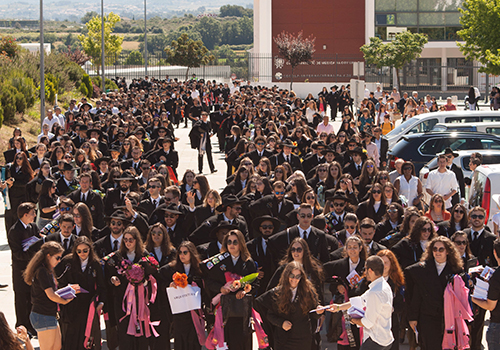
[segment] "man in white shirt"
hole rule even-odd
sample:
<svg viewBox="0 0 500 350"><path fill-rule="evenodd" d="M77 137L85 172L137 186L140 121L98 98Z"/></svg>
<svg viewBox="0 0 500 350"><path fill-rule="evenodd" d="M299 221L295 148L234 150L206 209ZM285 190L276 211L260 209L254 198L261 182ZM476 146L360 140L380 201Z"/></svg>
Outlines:
<svg viewBox="0 0 500 350"><path fill-rule="evenodd" d="M52 109L47 110L47 114L42 123L43 124L41 125L46 124L49 126L49 131L53 129L52 128L55 123L59 123L59 119L55 117L54 117Z"/></svg>
<svg viewBox="0 0 500 350"><path fill-rule="evenodd" d="M55 112L55 116L54 117L58 119L59 124L63 129L65 126L65 117L62 113L62 111L60 107L58 106L54 108Z"/></svg>
<svg viewBox="0 0 500 350"><path fill-rule="evenodd" d="M37 142L39 143L42 136L46 136L50 139L49 140L53 138L55 135L48 130L50 130L50 126L48 124L44 123L42 127L42 131L41 134L39 134L37 138ZM46 117L45 119L47 119Z"/></svg>
<svg viewBox="0 0 500 350"><path fill-rule="evenodd" d="M329 119L328 115L325 114L323 117L323 123L318 124L317 129L317 131L316 129L318 135L323 132L325 132L328 134L334 133L334 126L329 123Z"/></svg>
<svg viewBox="0 0 500 350"><path fill-rule="evenodd" d="M383 260L378 256L370 256L365 263L366 278L370 282L369 289L360 297L365 307L364 317L360 318L352 318L351 323L363 328L364 334L363 343L360 350L389 350L394 340L391 329L392 324L391 322L393 303L393 296L391 288L383 276L384 266ZM351 306L351 301L343 304L333 304L328 311L333 312L337 312L343 310L348 310Z"/></svg>
<svg viewBox="0 0 500 350"><path fill-rule="evenodd" d="M451 197L457 192L458 188L458 184L455 173L451 171L446 168L447 162L446 155L442 154L438 156L438 169L433 170L429 174L426 185L426 190L428 194L432 196L436 193L441 194L445 201L445 208L448 209L452 207Z"/></svg>

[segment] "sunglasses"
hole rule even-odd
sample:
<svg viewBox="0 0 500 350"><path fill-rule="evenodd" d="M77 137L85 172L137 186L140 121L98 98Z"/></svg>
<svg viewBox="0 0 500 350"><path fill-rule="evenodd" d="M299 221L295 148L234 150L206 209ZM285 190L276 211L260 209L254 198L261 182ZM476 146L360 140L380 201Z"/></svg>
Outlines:
<svg viewBox="0 0 500 350"><path fill-rule="evenodd" d="M265 143L261 142L259 142L255 145L265 145Z"/></svg>
<svg viewBox="0 0 500 350"><path fill-rule="evenodd" d="M279 170L275 170L275 173L283 173L283 171Z"/></svg>
<svg viewBox="0 0 500 350"><path fill-rule="evenodd" d="M366 168L372 168L375 166L371 165L366 165Z"/></svg>
<svg viewBox="0 0 500 350"><path fill-rule="evenodd" d="M72 209L69 207L62 207L58 209L60 210L58 211L64 211L62 212L66 211L70 211Z"/></svg>
<svg viewBox="0 0 500 350"><path fill-rule="evenodd" d="M198 184L198 181L193 181L192 184Z"/></svg>
<svg viewBox="0 0 500 350"><path fill-rule="evenodd" d="M354 225L345 225L343 226L347 229L354 229L357 227Z"/></svg>
<svg viewBox="0 0 500 350"><path fill-rule="evenodd" d="M147 166L145 167L141 167L142 170L147 170L150 168Z"/></svg>
<svg viewBox="0 0 500 350"><path fill-rule="evenodd" d="M278 191L280 192L276 191L275 190L275 194L278 195L284 195L285 193L285 191Z"/></svg>
<svg viewBox="0 0 500 350"><path fill-rule="evenodd" d="M306 213L303 213L299 214L299 217L302 218L307 218L305 217L309 218L312 218L313 215L311 213L305 214Z"/></svg>
<svg viewBox="0 0 500 350"><path fill-rule="evenodd" d="M388 177L386 176L382 176L381 175L380 180L388 180Z"/></svg>
<svg viewBox="0 0 500 350"><path fill-rule="evenodd" d="M291 273L290 272L289 278L293 279L300 280L302 276L301 275L301 274L296 275Z"/></svg>
<svg viewBox="0 0 500 350"><path fill-rule="evenodd" d="M383 192L380 190L373 190L372 193L375 194L380 194Z"/></svg>
<svg viewBox="0 0 500 350"><path fill-rule="evenodd" d="M459 246L461 245L465 245L463 246L467 245L467 241L454 241L455 244Z"/></svg>
<svg viewBox="0 0 500 350"><path fill-rule="evenodd" d="M124 224L120 221L112 221L111 220L110 225L117 226L121 226Z"/></svg>
<svg viewBox="0 0 500 350"><path fill-rule="evenodd" d="M433 252L437 252L442 253L446 250L444 247L439 247L439 248L434 246L433 248Z"/></svg>
<svg viewBox="0 0 500 350"><path fill-rule="evenodd" d="M327 169L318 169L318 172L327 172Z"/></svg>
<svg viewBox="0 0 500 350"><path fill-rule="evenodd" d="M176 218L178 215L179 214L165 214L165 218Z"/></svg>
<svg viewBox="0 0 500 350"><path fill-rule="evenodd" d="M251 162L246 162L241 164L244 166L251 166L254 164Z"/></svg>
<svg viewBox="0 0 500 350"><path fill-rule="evenodd" d="M55 256L55 258L58 262L59 261L63 258L62 257L60 254L59 256Z"/></svg>
<svg viewBox="0 0 500 350"><path fill-rule="evenodd" d="M332 202L331 207L341 207L345 206L345 204L343 201L342 203L336 202L337 203L333 203Z"/></svg>
<svg viewBox="0 0 500 350"><path fill-rule="evenodd" d="M456 210L455 213L461 214L465 214L466 213L462 210Z"/></svg>
<svg viewBox="0 0 500 350"><path fill-rule="evenodd" d="M160 188L161 188L161 185L151 185L147 187L153 189Z"/></svg>
<svg viewBox="0 0 500 350"><path fill-rule="evenodd" d="M398 210L396 209L388 209L387 212L390 213L397 213Z"/></svg>
<svg viewBox="0 0 500 350"><path fill-rule="evenodd" d="M410 167L406 167L402 169L404 170L402 171L411 170L413 169Z"/></svg>
<svg viewBox="0 0 500 350"><path fill-rule="evenodd" d="M470 216L472 219L482 219L480 220L484 219L484 215L478 215L474 214Z"/></svg>
<svg viewBox="0 0 500 350"><path fill-rule="evenodd" d="M80 250L81 249L76 250L77 254L81 254L82 253L86 254L90 251L89 250L87 247L86 249Z"/></svg>
<svg viewBox="0 0 500 350"><path fill-rule="evenodd" d="M421 232L432 232L432 228L430 227L425 227L421 229Z"/></svg>
<svg viewBox="0 0 500 350"><path fill-rule="evenodd" d="M444 201L440 199L435 199L434 202L437 203L441 203Z"/></svg>
<svg viewBox="0 0 500 350"><path fill-rule="evenodd" d="M158 236L162 236L163 234L163 232L152 232L151 235Z"/></svg>
<svg viewBox="0 0 500 350"><path fill-rule="evenodd" d="M306 200L313 200L316 198L313 196L308 196L307 195Z"/></svg>
<svg viewBox="0 0 500 350"><path fill-rule="evenodd" d="M189 251L187 250L183 250L185 251L179 251L179 254L184 255L188 255L189 253Z"/></svg>
<svg viewBox="0 0 500 350"><path fill-rule="evenodd" d="M340 183L342 184L346 184L348 183L344 180L340 180Z"/></svg>
<svg viewBox="0 0 500 350"><path fill-rule="evenodd" d="M298 252L296 253L302 253L303 249L302 247L296 247L298 248L293 247L290 249L292 253Z"/></svg>
<svg viewBox="0 0 500 350"><path fill-rule="evenodd" d="M260 227L265 230L267 229L271 229L270 230L274 229L274 226L272 225L261 225Z"/></svg>
<svg viewBox="0 0 500 350"><path fill-rule="evenodd" d="M126 243L133 243L135 240L135 238L123 238L123 241Z"/></svg>
<svg viewBox="0 0 500 350"><path fill-rule="evenodd" d="M164 200L167 202L169 202L173 200L173 198L165 197L164 196Z"/></svg>
<svg viewBox="0 0 500 350"><path fill-rule="evenodd" d="M227 241L227 245L236 245L234 246L238 245L238 240L232 240L228 239Z"/></svg>

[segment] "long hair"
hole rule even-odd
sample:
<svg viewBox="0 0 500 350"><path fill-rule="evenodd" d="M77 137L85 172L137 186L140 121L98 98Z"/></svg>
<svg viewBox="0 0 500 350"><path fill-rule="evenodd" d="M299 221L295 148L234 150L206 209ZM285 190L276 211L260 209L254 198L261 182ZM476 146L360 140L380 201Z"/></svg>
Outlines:
<svg viewBox="0 0 500 350"><path fill-rule="evenodd" d="M398 288L405 285L405 280L403 272L399 263L394 253L391 250L385 249L378 252L377 256L383 257L383 256L387 257L390 262L391 266L389 272L389 277L394 284Z"/></svg>
<svg viewBox="0 0 500 350"><path fill-rule="evenodd" d="M447 263L452 269L453 273L458 273L462 271L463 266L463 262L457 249L454 244L450 239L445 236L437 236L431 240L427 248L421 257L421 261L429 262L434 260L433 249L437 242L442 242L447 252Z"/></svg>
<svg viewBox="0 0 500 350"><path fill-rule="evenodd" d="M166 228L163 224L158 222L151 226L148 232L146 240L145 247L148 252L154 252L154 243L152 237L152 231L158 227L162 232L162 236L163 238L160 246L162 254L166 256L170 255L174 248L171 242L170 237Z"/></svg>
<svg viewBox="0 0 500 350"><path fill-rule="evenodd" d="M190 169L188 169L184 172L181 182L181 186L182 186L186 184L187 184L187 174L190 173L193 175L193 180L195 179L196 175L194 171Z"/></svg>
<svg viewBox="0 0 500 350"><path fill-rule="evenodd" d="M203 200L203 206L208 207L209 207L209 205L207 199L209 195L213 195L215 199L215 207L220 206L218 205L222 204L222 200L218 191L213 189L210 189L207 193Z"/></svg>
<svg viewBox="0 0 500 350"><path fill-rule="evenodd" d="M39 201L41 196L45 196L49 197L49 194L50 189L55 185L55 182L51 179L45 179L42 183L42 184L38 199L39 199ZM50 197L54 197L52 196L50 196Z"/></svg>
<svg viewBox="0 0 500 350"><path fill-rule="evenodd" d="M314 196L314 200L313 211L315 209L319 211L323 210L317 200L317 196L314 191L314 190L310 188L304 192L301 199L301 203L307 203L307 199L306 199L308 194L312 194Z"/></svg>
<svg viewBox="0 0 500 350"><path fill-rule="evenodd" d="M327 171L327 177L325 183L327 188L334 188L339 179L343 176L341 164L336 161L334 161L328 166ZM337 167L338 171L338 177L335 179L331 174L331 170L333 167Z"/></svg>
<svg viewBox="0 0 500 350"><path fill-rule="evenodd" d="M200 258L197 250L195 246L192 242L188 241L182 241L178 247L178 252L183 247L189 251L190 255L190 262L191 268L195 273L195 275L201 276L202 274L201 270L199 266L200 262ZM183 264L180 259L180 254L177 254L176 259L169 263L170 266L175 268L176 271L180 271Z"/></svg>
<svg viewBox="0 0 500 350"><path fill-rule="evenodd" d="M22 162L20 168L21 171L29 176L28 182L32 180L34 176L33 171L26 154L25 152L21 152L17 154L16 155L16 159L18 156L22 157ZM13 164L14 167L17 166L15 162Z"/></svg>
<svg viewBox="0 0 500 350"><path fill-rule="evenodd" d="M371 188L369 192L369 197L368 202L369 200L369 205L372 206L375 204L375 200L373 196L373 190L377 189L378 188L381 192L381 203L385 205L386 201L385 193L384 193L382 185L378 183L374 183Z"/></svg>
<svg viewBox="0 0 500 350"><path fill-rule="evenodd" d="M417 216L417 217L421 217L422 215L420 211L417 207L412 206L407 208L406 209L404 213L403 222L401 226L400 231L401 232L409 238L410 238L410 234L411 230L410 224L412 217Z"/></svg>
<svg viewBox="0 0 500 350"><path fill-rule="evenodd" d="M360 177L359 187L362 188L372 183L377 175L378 175L378 169L375 163L372 159L367 159L369 160L366 160L362 167L362 169ZM373 166L373 170L372 175L369 174L367 169L367 165L369 165Z"/></svg>
<svg viewBox="0 0 500 350"><path fill-rule="evenodd" d="M296 197L300 200L302 199L304 193L310 188L306 181L303 177L296 177L291 183L295 184L296 190L296 194L295 192ZM288 195L292 197L294 193L291 189Z"/></svg>
<svg viewBox="0 0 500 350"><path fill-rule="evenodd" d="M144 247L140 233L138 229L134 226L130 226L125 229L123 233L122 240L125 238L125 235L128 234L135 238L136 245L135 246L135 254L136 258L143 255L144 251ZM127 248L125 242L121 242L119 252L123 257L127 257Z"/></svg>
<svg viewBox="0 0 500 350"><path fill-rule="evenodd" d="M64 250L60 243L54 241L50 241L43 244L40 249L33 257L28 264L26 269L23 274L23 276L25 283L31 286L37 272L39 268L44 263L49 270L50 268L48 263L47 265L47 255L53 256L64 252Z"/></svg>
<svg viewBox="0 0 500 350"><path fill-rule="evenodd" d="M463 231L456 231L450 238L452 242L455 242L455 240L457 237L461 237L465 238L466 244L465 254L467 259L471 259L473 256L472 252L471 251L467 234Z"/></svg>
<svg viewBox="0 0 500 350"><path fill-rule="evenodd" d="M222 244L221 250L219 250L223 253L229 251L227 245L227 241L229 236L234 235L237 237L238 241L239 248L240 254L240 258L245 262L251 258L251 256L248 250L245 242L245 238L241 231L237 229L236 229L229 231L224 237Z"/></svg>
<svg viewBox="0 0 500 350"><path fill-rule="evenodd" d="M387 206L388 211L391 207L395 207L397 211L398 217L398 226L403 220L404 213L404 209L399 203L395 202L392 202L391 204ZM389 214L387 213L386 213L383 220L385 221L390 220Z"/></svg>
<svg viewBox="0 0 500 350"><path fill-rule="evenodd" d="M454 213L459 209L461 209L464 213L459 223L460 227L462 230L468 227L469 226L469 222L466 207L460 203L456 203L452 208L451 210L450 227L454 228L457 222L455 222Z"/></svg>
<svg viewBox="0 0 500 350"><path fill-rule="evenodd" d="M342 254L343 257L348 257L347 250L348 242L353 241L358 244L358 245L361 249L360 254L359 252L359 257L362 261L366 261L367 257L368 257L368 253L365 245L361 238L357 235L353 235L348 238L347 239L344 246Z"/></svg>
<svg viewBox="0 0 500 350"><path fill-rule="evenodd" d="M3 312L0 311L0 348L7 350L20 350L24 349L19 342L15 334L11 330Z"/></svg>
<svg viewBox="0 0 500 350"><path fill-rule="evenodd" d="M318 300L318 295L314 286L309 280L303 268L300 263L293 261L286 265L276 288L276 297L275 301L278 307L279 312L285 314L289 314L293 311L294 305L291 301L292 299L292 295L291 286L289 281L289 277L293 270L299 270L301 274L301 277L298 284L296 297L298 300L303 315L306 315L309 311L317 306Z"/></svg>
<svg viewBox="0 0 500 350"><path fill-rule="evenodd" d="M248 173L247 180L252 174L253 176L253 171L254 167L252 166L248 166L240 165L236 171L235 174L233 181L233 182L238 183L240 180L241 182L241 173L245 171L249 172ZM241 163L245 163L245 160L247 160L251 162L251 159L247 157L245 157L241 162Z"/></svg>
<svg viewBox="0 0 500 350"><path fill-rule="evenodd" d="M196 175L195 180L198 182L202 198L203 199L204 199L210 189L210 185L207 179L204 175Z"/></svg>
<svg viewBox="0 0 500 350"><path fill-rule="evenodd" d="M291 243L288 248L285 255L279 264L281 265L285 265L293 261L294 261L291 250L293 245L298 242L302 246L303 254L302 264L307 275L311 275L315 279L319 281L324 280L324 275L322 265L320 262L311 255L309 247L306 241L302 238L296 237Z"/></svg>
<svg viewBox="0 0 500 350"><path fill-rule="evenodd" d="M443 213L446 210L445 205L445 201L442 195L438 193L435 193L431 198L429 204L429 210L431 213L434 209L434 203L436 200L437 199L441 199L441 209Z"/></svg>
<svg viewBox="0 0 500 350"><path fill-rule="evenodd" d="M414 243L418 243L420 242L421 232L423 227L427 224L431 225L431 232L429 237L429 241L431 241L435 236L436 238L436 232L432 220L425 216L422 216L418 218L410 232L410 238L409 236L410 241Z"/></svg>
<svg viewBox="0 0 500 350"><path fill-rule="evenodd" d="M78 202L80 203L75 204L73 208L75 210L76 210L81 217L82 221L81 228L81 233L90 238L93 230L93 219L90 210L86 204L82 202Z"/></svg>
<svg viewBox="0 0 500 350"><path fill-rule="evenodd" d="M92 241L87 237L85 236L79 236L75 241L72 249L72 253L70 259L72 259L75 264L80 264L80 259L77 253L77 247L82 244L86 245L89 249L88 263L90 266L90 263L99 261L99 259L96 254L94 250Z"/></svg>

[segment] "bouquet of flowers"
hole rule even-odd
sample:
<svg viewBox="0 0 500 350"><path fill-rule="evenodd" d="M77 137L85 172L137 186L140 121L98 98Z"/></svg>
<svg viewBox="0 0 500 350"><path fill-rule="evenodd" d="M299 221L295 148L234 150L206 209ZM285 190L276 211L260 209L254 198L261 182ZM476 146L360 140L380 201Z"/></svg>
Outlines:
<svg viewBox="0 0 500 350"><path fill-rule="evenodd" d="M238 278L241 276L234 275L230 272L226 272L226 281L228 281L226 285L232 292L235 292L241 289L245 290L245 294L250 292L252 288L251 284L257 279L258 275L258 273L253 273L241 278Z"/></svg>
<svg viewBox="0 0 500 350"><path fill-rule="evenodd" d="M124 275L127 279L129 283L136 285L141 283L145 280L147 271L145 271L146 267L148 269L148 273L151 274L150 269L154 270L158 269L159 265L155 258L151 256L142 257L140 261L136 263L132 263L126 259L122 259L116 266L117 271L120 275Z"/></svg>
<svg viewBox="0 0 500 350"><path fill-rule="evenodd" d="M177 272L173 275L173 281L177 286L181 288L185 288L187 286L188 282L188 278L186 274L185 273L181 273Z"/></svg>

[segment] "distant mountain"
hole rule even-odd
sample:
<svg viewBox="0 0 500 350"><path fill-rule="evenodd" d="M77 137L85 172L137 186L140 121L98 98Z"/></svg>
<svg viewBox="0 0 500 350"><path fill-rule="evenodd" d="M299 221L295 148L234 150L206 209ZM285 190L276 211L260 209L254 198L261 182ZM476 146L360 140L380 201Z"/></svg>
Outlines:
<svg viewBox="0 0 500 350"><path fill-rule="evenodd" d="M181 16L185 13L191 13L195 15L206 13L217 13L219 8L224 5L228 4L228 0L147 0L146 4L148 17L160 16L166 18L177 16ZM93 11L100 13L101 3L99 0L91 0L87 1L77 0L58 1L50 0L44 0L44 20L79 20L86 12ZM13 0L2 0L0 3L0 19L39 19L39 0L25 0L21 1ZM135 0L104 0L104 11L116 13L123 17L132 18L142 18L144 14L144 2ZM253 7L253 2L249 0L231 0L231 5L239 5L245 7Z"/></svg>

